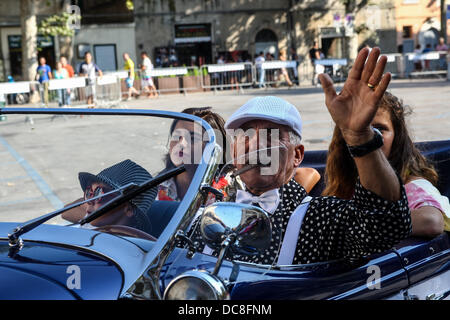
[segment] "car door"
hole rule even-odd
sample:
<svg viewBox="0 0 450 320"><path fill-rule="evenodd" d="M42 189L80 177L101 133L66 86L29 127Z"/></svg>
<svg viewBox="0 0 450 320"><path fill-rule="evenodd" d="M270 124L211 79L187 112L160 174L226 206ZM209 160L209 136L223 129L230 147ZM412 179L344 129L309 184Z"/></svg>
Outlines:
<svg viewBox="0 0 450 320"><path fill-rule="evenodd" d="M407 273L409 283L407 289L389 298L392 299L421 300L450 300L450 249L449 232L444 232L443 234L430 240L415 238L408 239L400 243L395 249L400 256L403 266Z"/></svg>

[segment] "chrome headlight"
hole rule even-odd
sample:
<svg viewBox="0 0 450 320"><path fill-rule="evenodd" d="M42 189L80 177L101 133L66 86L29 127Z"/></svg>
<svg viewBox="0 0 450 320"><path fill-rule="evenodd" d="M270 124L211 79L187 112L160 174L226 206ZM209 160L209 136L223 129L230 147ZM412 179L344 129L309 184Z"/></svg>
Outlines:
<svg viewBox="0 0 450 320"><path fill-rule="evenodd" d="M165 291L164 295L164 299L169 300L225 300L229 299L229 294L222 281L217 277L204 270L191 270L180 275L171 281Z"/></svg>

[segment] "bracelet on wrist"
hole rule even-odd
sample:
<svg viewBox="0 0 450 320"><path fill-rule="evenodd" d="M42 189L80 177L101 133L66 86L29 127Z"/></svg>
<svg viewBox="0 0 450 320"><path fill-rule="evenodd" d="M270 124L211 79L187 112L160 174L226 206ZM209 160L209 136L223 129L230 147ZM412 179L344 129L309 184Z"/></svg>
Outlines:
<svg viewBox="0 0 450 320"><path fill-rule="evenodd" d="M383 146L383 138L381 132L377 129L372 127L374 134L373 138L369 141L361 145L353 146L346 145L352 157L362 157L379 148Z"/></svg>

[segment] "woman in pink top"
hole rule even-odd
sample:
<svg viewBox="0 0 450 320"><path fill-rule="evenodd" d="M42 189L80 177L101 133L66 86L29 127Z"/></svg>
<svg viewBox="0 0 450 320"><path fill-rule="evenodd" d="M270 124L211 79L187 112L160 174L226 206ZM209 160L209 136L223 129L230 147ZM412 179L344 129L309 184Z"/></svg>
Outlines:
<svg viewBox="0 0 450 320"><path fill-rule="evenodd" d="M433 237L440 234L445 230L450 232L450 207L448 198L440 194L436 187L438 182L438 175L432 164L425 158L415 146L410 138L404 117L410 112L398 98L391 94L386 92L381 101L376 115L373 120L371 125L380 131L383 137L384 144L381 148L383 152L404 183L411 212L412 226L412 235L418 236ZM357 175L356 167L339 129L335 128L329 148L325 173L326 185L323 195L334 196L348 199L352 198Z"/></svg>

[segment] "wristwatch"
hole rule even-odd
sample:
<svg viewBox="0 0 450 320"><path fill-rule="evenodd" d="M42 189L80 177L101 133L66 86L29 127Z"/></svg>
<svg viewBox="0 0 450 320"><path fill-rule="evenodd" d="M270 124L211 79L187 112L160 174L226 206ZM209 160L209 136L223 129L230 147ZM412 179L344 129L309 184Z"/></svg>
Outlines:
<svg viewBox="0 0 450 320"><path fill-rule="evenodd" d="M364 156L377 149L384 145L383 144L383 138L381 132L377 129L372 127L372 129L374 133L374 137L369 141L361 145L355 146L351 146L347 145L349 151L351 156L354 157L360 157Z"/></svg>

